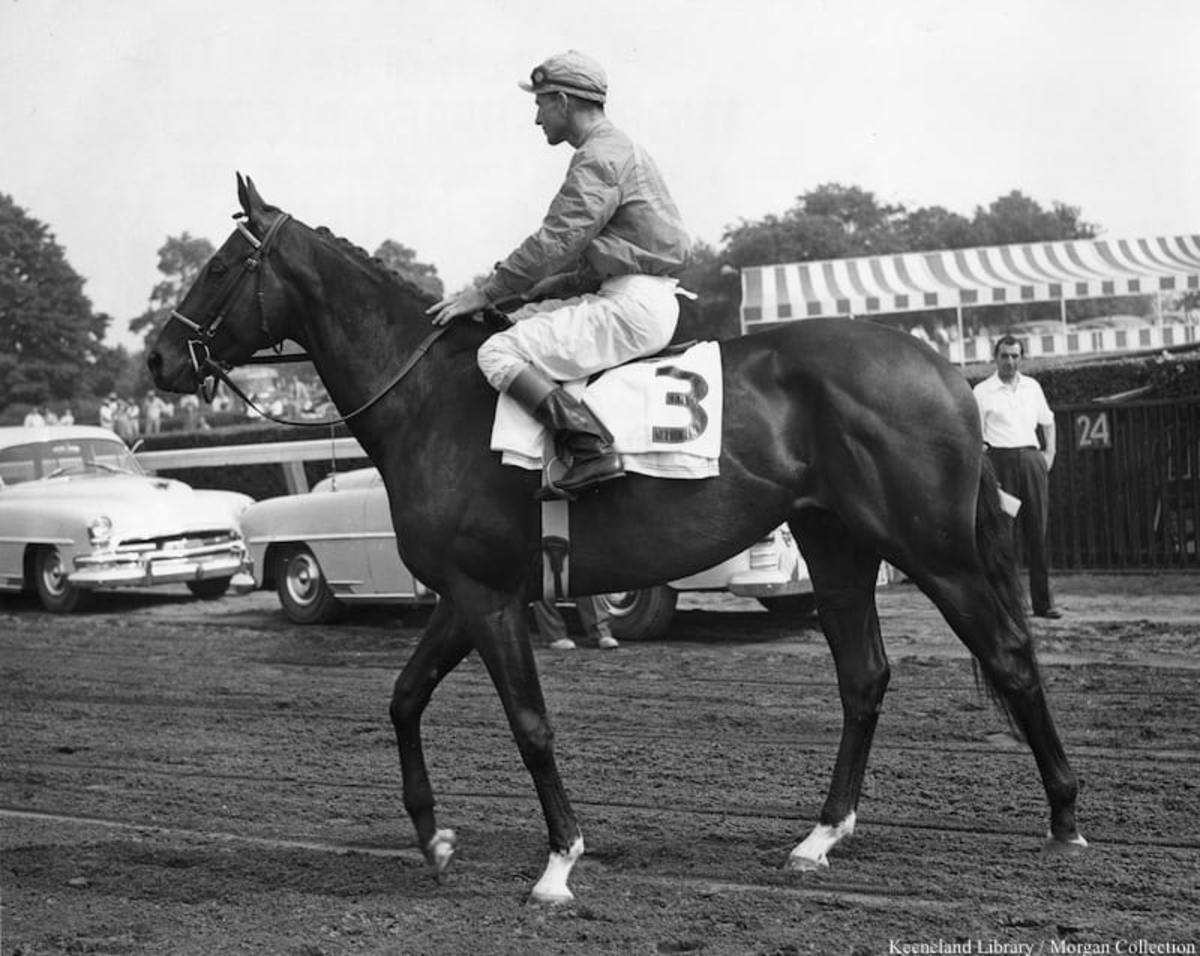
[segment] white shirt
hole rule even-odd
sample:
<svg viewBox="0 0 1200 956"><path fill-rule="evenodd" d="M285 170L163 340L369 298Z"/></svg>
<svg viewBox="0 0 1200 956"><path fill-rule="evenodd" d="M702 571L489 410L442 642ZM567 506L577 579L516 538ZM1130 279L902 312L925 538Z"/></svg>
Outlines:
<svg viewBox="0 0 1200 956"><path fill-rule="evenodd" d="M976 385L973 390L980 412L984 443L992 447L1001 448L1039 447L1037 426L1054 426L1054 418L1038 382L1017 372L1011 384L1004 383L997 372Z"/></svg>

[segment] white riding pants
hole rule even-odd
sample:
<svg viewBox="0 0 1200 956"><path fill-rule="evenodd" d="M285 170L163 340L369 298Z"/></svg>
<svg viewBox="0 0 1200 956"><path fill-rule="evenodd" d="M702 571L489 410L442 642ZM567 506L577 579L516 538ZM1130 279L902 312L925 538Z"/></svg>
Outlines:
<svg viewBox="0 0 1200 956"><path fill-rule="evenodd" d="M597 292L567 299L547 300L526 305L510 315L515 325L490 337L479 347L477 363L486 380L498 391L505 391L522 368L529 364L553 380L561 382L575 380L666 348L678 322L677 280L666 277L633 275L608 278Z"/></svg>

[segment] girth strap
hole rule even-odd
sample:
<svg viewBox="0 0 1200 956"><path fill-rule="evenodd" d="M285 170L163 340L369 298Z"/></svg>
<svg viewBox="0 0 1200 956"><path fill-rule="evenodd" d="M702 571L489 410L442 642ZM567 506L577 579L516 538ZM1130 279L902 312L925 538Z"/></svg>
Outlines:
<svg viewBox="0 0 1200 956"><path fill-rule="evenodd" d="M567 596L570 590L570 552L569 501L561 498L545 499L541 504L542 538L541 542L543 573L542 586L542 598L551 603ZM556 458L553 437L547 432L544 449L544 469L548 470Z"/></svg>

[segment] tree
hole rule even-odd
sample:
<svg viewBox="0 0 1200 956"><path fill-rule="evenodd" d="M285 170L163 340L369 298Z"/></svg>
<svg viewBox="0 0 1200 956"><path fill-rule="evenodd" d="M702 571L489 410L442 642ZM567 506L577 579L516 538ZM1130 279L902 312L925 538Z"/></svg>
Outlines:
<svg viewBox="0 0 1200 956"><path fill-rule="evenodd" d="M84 280L73 270L48 227L27 214L11 197L0 193L0 350L0 407L16 402L35 403L75 398L89 366L105 351L101 343L109 320L107 316L93 313L91 302L83 293Z"/></svg>
<svg viewBox="0 0 1200 956"><path fill-rule="evenodd" d="M987 210L977 207L973 221L974 245L991 245L1095 238L1097 227L1081 220L1079 208L1055 202L1049 211L1045 210L1035 201L1015 190L991 203Z"/></svg>
<svg viewBox="0 0 1200 956"><path fill-rule="evenodd" d="M703 242L697 242L692 249L688 263L680 279L681 288L698 295L694 310L681 308L680 320L675 339L682 341L697 339L724 339L741 331L737 319L741 295L740 272L730 264L728 256Z"/></svg>
<svg viewBox="0 0 1200 956"><path fill-rule="evenodd" d="M939 206L920 208L906 215L898 226L898 237L903 251L927 251L943 249L965 248L977 244L973 224L965 217Z"/></svg>
<svg viewBox="0 0 1200 956"><path fill-rule="evenodd" d="M84 393L97 398L113 393L126 397L144 394L152 385L142 354L133 355L122 345L104 349L104 354L89 368L85 382Z"/></svg>
<svg viewBox="0 0 1200 956"><path fill-rule="evenodd" d="M377 249L374 256L390 269L413 283L436 298L441 299L443 295L443 282L438 276L436 266L420 262L416 258L416 251L392 239L386 239Z"/></svg>
<svg viewBox="0 0 1200 956"><path fill-rule="evenodd" d="M805 261L884 253L901 249L902 238L898 233L898 225L905 211L902 206L880 205L874 194L858 188L829 183L801 195L794 206L782 216L769 215L759 222L742 221L740 225L727 230L723 236L730 265L737 268L768 263Z"/></svg>
<svg viewBox="0 0 1200 956"><path fill-rule="evenodd" d="M216 251L209 240L191 236L186 231L177 237L168 237L158 252L159 259L157 269L165 277L155 285L149 296L150 307L142 315L130 320L129 327L132 332L142 334L144 343L154 340L165 324L169 315L199 276L205 265Z"/></svg>

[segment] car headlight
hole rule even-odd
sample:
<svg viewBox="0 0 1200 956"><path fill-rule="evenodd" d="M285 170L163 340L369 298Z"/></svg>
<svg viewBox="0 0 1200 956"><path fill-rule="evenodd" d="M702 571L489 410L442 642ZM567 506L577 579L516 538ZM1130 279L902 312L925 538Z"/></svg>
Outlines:
<svg viewBox="0 0 1200 956"><path fill-rule="evenodd" d="M87 527L89 542L93 548L106 546L110 543L112 535L112 520L107 516L101 515L90 522Z"/></svg>

